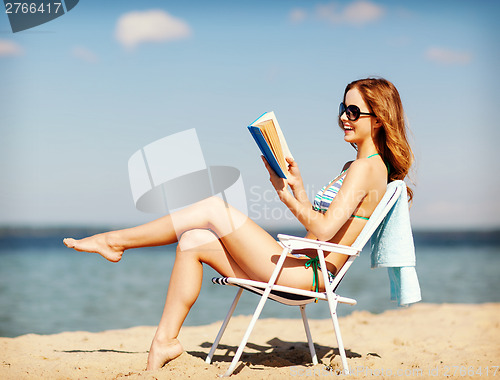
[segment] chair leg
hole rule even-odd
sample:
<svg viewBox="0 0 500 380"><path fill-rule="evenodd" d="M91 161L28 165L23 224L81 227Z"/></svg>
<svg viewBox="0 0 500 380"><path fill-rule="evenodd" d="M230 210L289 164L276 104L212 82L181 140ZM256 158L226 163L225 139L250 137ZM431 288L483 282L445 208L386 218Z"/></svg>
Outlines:
<svg viewBox="0 0 500 380"><path fill-rule="evenodd" d="M224 321L213 344L209 353L205 361L208 364L210 364L214 353L224 333L230 319L235 309L243 291L244 290L240 287L228 312Z"/></svg>
<svg viewBox="0 0 500 380"><path fill-rule="evenodd" d="M267 288L261 298L257 306L253 316L243 338L228 369L224 374L225 377L231 376L238 363L244 349L247 343L254 326L260 315L265 303L266 302L270 292L270 288Z"/></svg>
<svg viewBox="0 0 500 380"><path fill-rule="evenodd" d="M338 345L339 351L341 358L343 369L344 374L349 375L349 369L342 339L340 331L340 327L338 321L336 310L338 303L338 296L333 294L332 284L329 281L326 269L326 264L323 251L321 249L317 249L319 259L321 268L325 268L322 272L323 277L325 285L330 313L332 320Z"/></svg>
<svg viewBox="0 0 500 380"><path fill-rule="evenodd" d="M245 347L251 333L256 322L259 317L264 305L268 298L271 291L272 287L275 283L278 276L281 271L284 262L290 249L286 247L284 247L279 259L274 270L273 271L265 289L257 306L251 321L230 365L224 376L230 376L233 372L240 358L244 348Z"/></svg>
<svg viewBox="0 0 500 380"><path fill-rule="evenodd" d="M300 305L300 309L305 330L311 355L312 361L314 365L318 364L318 360L316 354L313 341L311 335L309 326L308 321L305 310L305 305Z"/></svg>
<svg viewBox="0 0 500 380"><path fill-rule="evenodd" d="M340 331L340 327L338 321L336 310L337 302L329 299L328 301L332 320L338 346L342 364L345 376L349 374L349 369L348 365L345 351Z"/></svg>

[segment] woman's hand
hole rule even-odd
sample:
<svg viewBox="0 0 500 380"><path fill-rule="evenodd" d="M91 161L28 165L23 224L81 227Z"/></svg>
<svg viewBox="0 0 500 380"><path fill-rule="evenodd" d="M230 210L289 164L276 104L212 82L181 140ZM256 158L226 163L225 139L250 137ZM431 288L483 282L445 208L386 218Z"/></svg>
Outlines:
<svg viewBox="0 0 500 380"><path fill-rule="evenodd" d="M302 177L301 176L299 168L296 162L293 158L289 157L285 157L288 164L288 171L290 175L287 178L288 185L294 190L297 188L299 188L303 187Z"/></svg>
<svg viewBox="0 0 500 380"><path fill-rule="evenodd" d="M280 199L287 193L288 181L278 176L275 172L271 167L264 156L262 155L261 157L270 176L270 181L275 189Z"/></svg>

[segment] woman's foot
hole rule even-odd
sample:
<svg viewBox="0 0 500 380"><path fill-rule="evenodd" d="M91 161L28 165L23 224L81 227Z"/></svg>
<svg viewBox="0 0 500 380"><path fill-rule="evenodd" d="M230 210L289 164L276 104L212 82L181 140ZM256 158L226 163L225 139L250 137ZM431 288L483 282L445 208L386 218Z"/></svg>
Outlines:
<svg viewBox="0 0 500 380"><path fill-rule="evenodd" d="M153 341L149 352L147 366L146 370L153 370L161 368L167 363L180 356L184 351L178 339L171 339L165 342L161 342L155 338Z"/></svg>
<svg viewBox="0 0 500 380"><path fill-rule="evenodd" d="M124 249L113 243L112 233L104 233L95 235L82 239L78 240L71 238L67 238L63 239L63 243L68 247L79 251L97 253L112 262L117 262L121 259Z"/></svg>

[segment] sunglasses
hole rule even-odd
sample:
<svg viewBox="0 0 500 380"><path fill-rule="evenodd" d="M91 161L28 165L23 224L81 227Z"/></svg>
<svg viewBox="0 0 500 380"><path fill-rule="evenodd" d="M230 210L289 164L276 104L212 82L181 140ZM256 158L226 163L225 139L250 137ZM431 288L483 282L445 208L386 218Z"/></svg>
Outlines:
<svg viewBox="0 0 500 380"><path fill-rule="evenodd" d="M346 107L346 105L342 102L339 107L339 119L344 113L345 111L347 118L351 121L355 121L359 119L360 115L368 115L375 116L375 114L371 113L361 112L359 107L355 105L350 105Z"/></svg>

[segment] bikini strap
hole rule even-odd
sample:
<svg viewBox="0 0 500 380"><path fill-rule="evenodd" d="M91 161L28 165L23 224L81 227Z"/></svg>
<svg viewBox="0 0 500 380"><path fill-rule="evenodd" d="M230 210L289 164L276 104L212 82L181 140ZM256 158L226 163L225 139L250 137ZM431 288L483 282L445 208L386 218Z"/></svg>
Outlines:
<svg viewBox="0 0 500 380"><path fill-rule="evenodd" d="M390 173L390 165L388 161L384 161L388 171L388 176ZM366 158L370 158L381 154L377 153L375 154L370 155Z"/></svg>

